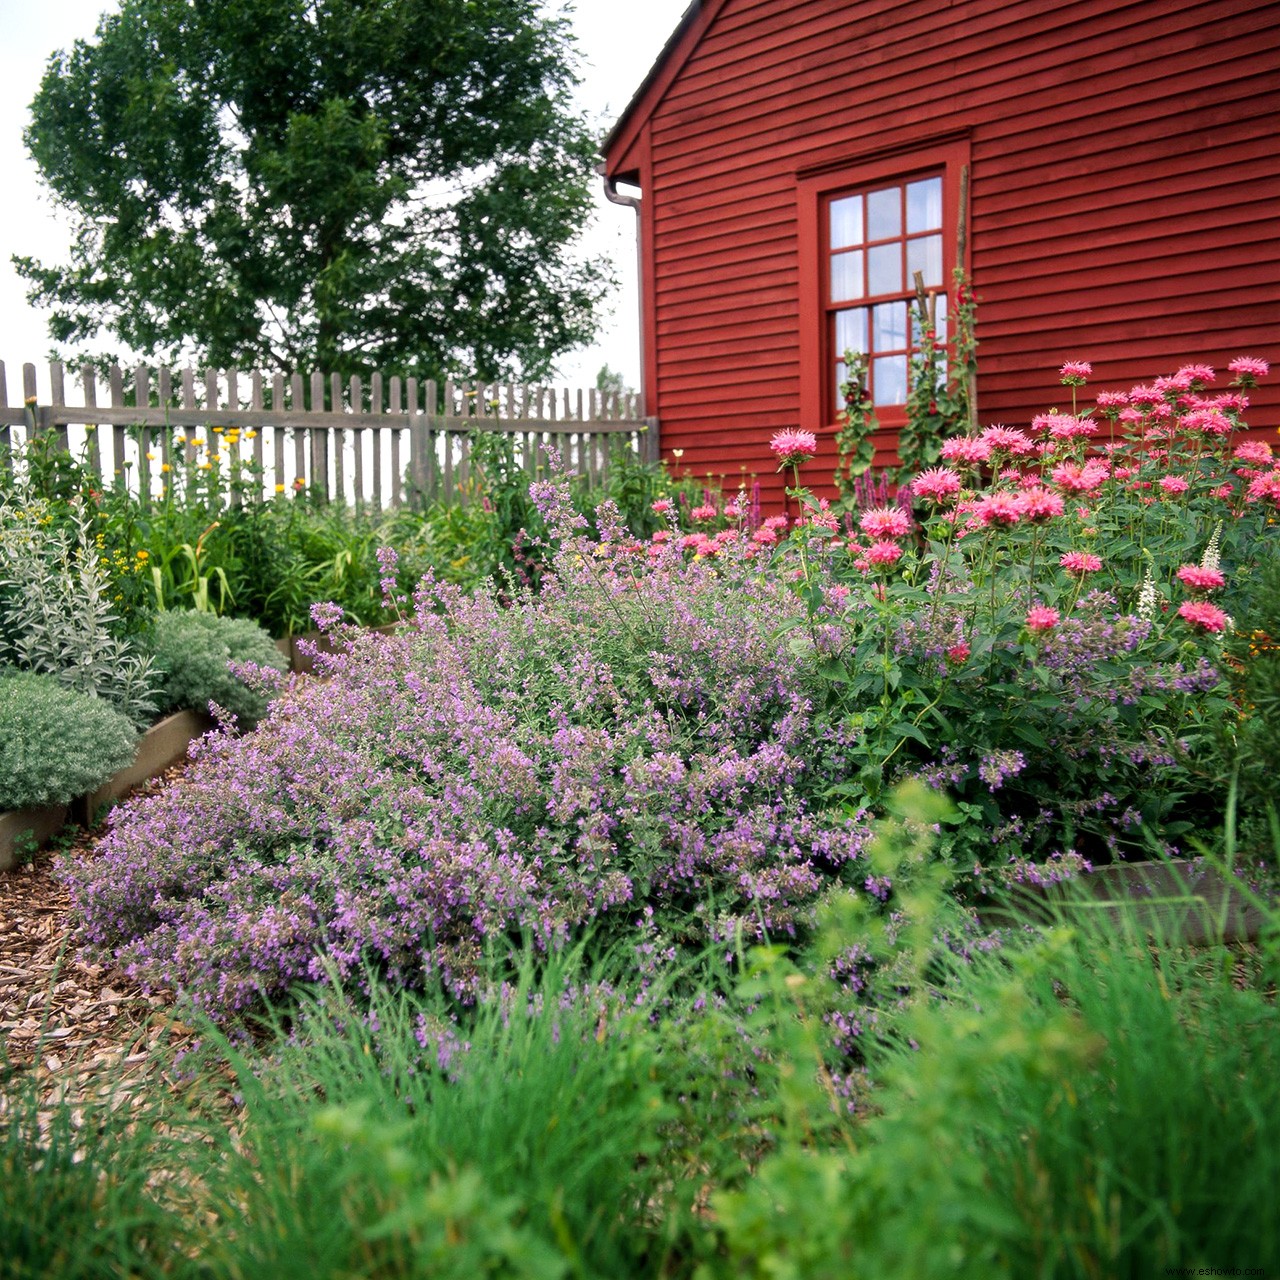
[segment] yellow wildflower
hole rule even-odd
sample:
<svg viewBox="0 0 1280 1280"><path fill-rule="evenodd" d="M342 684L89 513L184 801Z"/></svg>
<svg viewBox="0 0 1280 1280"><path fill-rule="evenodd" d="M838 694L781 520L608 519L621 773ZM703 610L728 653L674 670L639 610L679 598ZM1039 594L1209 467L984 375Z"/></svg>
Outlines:
<svg viewBox="0 0 1280 1280"><path fill-rule="evenodd" d="M281 494L285 492L286 486L283 484L275 484L275 491L277 494Z"/></svg>
<svg viewBox="0 0 1280 1280"><path fill-rule="evenodd" d="M162 473L169 473L172 469L170 464L166 462L162 464L161 469Z"/></svg>

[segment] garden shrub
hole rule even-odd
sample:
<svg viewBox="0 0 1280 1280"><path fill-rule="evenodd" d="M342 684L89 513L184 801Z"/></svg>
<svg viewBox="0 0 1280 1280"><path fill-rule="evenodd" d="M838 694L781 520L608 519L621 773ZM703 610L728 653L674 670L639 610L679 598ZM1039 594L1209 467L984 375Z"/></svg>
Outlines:
<svg viewBox="0 0 1280 1280"><path fill-rule="evenodd" d="M114 611L106 557L92 531L92 518L80 502L71 505L68 523L56 523L51 503L33 496L25 482L7 490L0 488L0 661L27 670L55 675L66 687L105 698L141 727L155 714L149 661L127 637L116 633L120 619Z"/></svg>
<svg viewBox="0 0 1280 1280"><path fill-rule="evenodd" d="M131 722L105 701L63 686L56 677L0 668L0 810L66 803L93 790L133 760L137 737Z"/></svg>
<svg viewBox="0 0 1280 1280"><path fill-rule="evenodd" d="M284 672L288 665L265 630L253 621L191 611L168 611L157 615L153 635L154 663L161 682L157 697L162 711L187 709L207 711L210 702L243 721L256 722L266 710L267 698L260 689L250 687L230 670L228 663L247 664Z"/></svg>
<svg viewBox="0 0 1280 1280"><path fill-rule="evenodd" d="M792 654L780 625L804 606L782 584L751 572L727 573L707 561L686 562L674 541L654 560L605 513L600 544L583 538L566 483L547 481L533 490L559 544L541 593L508 600L424 581L410 629L392 637L352 635L346 653L321 662L331 681L307 683L273 706L250 738L205 740L183 789L134 803L106 840L100 861L67 869L88 941L114 954L143 979L179 985L213 1013L223 1016L334 968L343 977L371 962L393 983L419 987L437 981L468 999L489 954L527 933L541 949L558 945L590 924L603 947L645 925L659 948L803 931L828 884L854 881L867 828L858 813L813 804L823 770L840 769L845 744L818 731L811 712L812 671Z"/></svg>
<svg viewBox="0 0 1280 1280"><path fill-rule="evenodd" d="M776 551L775 571L798 578L810 605L811 642L826 655L827 711L855 743L856 777L836 781L837 790L875 797L900 777L916 775L954 794L964 819L950 842L954 857L982 880L985 867L1035 879L1056 878L1093 862L1148 855L1152 838L1170 852L1184 850L1206 817L1221 816L1225 789L1215 744L1222 724L1236 717L1224 671L1223 642L1262 590L1254 564L1275 541L1280 475L1269 444L1242 438L1247 388L1266 371L1264 363L1245 358L1233 362L1234 389L1212 394L1213 369L1195 364L1126 393L1102 392L1089 412L1039 414L1028 432L998 425L942 443L942 464L906 479L914 512L896 503L863 512L853 536L843 539L834 516L797 488L806 519ZM1091 372L1083 361L1062 368L1073 399ZM784 462L796 470L814 451L811 442Z"/></svg>

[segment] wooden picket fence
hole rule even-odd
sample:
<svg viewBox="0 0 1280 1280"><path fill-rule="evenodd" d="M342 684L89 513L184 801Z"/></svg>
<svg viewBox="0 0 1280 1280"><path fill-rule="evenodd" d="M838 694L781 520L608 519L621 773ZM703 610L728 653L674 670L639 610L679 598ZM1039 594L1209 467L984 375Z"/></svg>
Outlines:
<svg viewBox="0 0 1280 1280"><path fill-rule="evenodd" d="M39 403L35 364L23 364L23 403L10 406L4 364L0 361L0 462L21 456L25 444L44 437L78 455L105 484L122 483L147 500L161 491L167 473L184 467L223 468L241 494L260 484L264 493L302 488L377 508L436 500L459 502L474 490L470 437L480 430L509 436L515 458L531 475L546 466L548 450L556 450L565 466L595 487L603 482L616 449L634 449L642 460L658 460L658 422L644 416L637 395L448 380L443 383L391 376L351 377L345 385L338 375L154 369L112 367L102 388L92 367L80 371L80 404L67 403L65 367L55 361L49 365L49 404Z"/></svg>

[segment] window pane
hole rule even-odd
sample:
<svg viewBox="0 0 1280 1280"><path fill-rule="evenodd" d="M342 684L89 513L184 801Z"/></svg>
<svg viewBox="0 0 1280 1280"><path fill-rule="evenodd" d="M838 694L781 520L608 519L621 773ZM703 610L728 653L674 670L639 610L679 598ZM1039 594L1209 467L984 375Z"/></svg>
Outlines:
<svg viewBox="0 0 1280 1280"><path fill-rule="evenodd" d="M901 235L901 187L870 192L867 197L868 240L875 240Z"/></svg>
<svg viewBox="0 0 1280 1280"><path fill-rule="evenodd" d="M872 348L877 351L903 349L907 348L907 303L903 301L877 305L872 308L873 317Z"/></svg>
<svg viewBox="0 0 1280 1280"><path fill-rule="evenodd" d="M835 354L842 355L846 351L865 353L867 349L867 308L850 309L835 313Z"/></svg>
<svg viewBox="0 0 1280 1280"><path fill-rule="evenodd" d="M835 411L837 418L844 412L845 406L843 386L846 379L846 368L843 361L838 361L836 365L836 372L834 388L834 399Z"/></svg>
<svg viewBox="0 0 1280 1280"><path fill-rule="evenodd" d="M836 302L857 299L865 296L863 277L863 251L857 250L833 255L831 259L831 300Z"/></svg>
<svg viewBox="0 0 1280 1280"><path fill-rule="evenodd" d="M940 343L947 341L947 307L948 299L945 292L939 294L936 299L936 312L937 338Z"/></svg>
<svg viewBox="0 0 1280 1280"><path fill-rule="evenodd" d="M885 245L875 246L867 250L869 284L868 291L871 295L895 293L903 291L902 260L902 250L900 242Z"/></svg>
<svg viewBox="0 0 1280 1280"><path fill-rule="evenodd" d="M907 396L907 357L903 355L878 358L872 362L873 401L877 406L905 404Z"/></svg>
<svg viewBox="0 0 1280 1280"><path fill-rule="evenodd" d="M906 184L907 206L907 232L912 233L940 229L942 224L942 181L940 176Z"/></svg>
<svg viewBox="0 0 1280 1280"><path fill-rule="evenodd" d="M852 196L833 201L830 206L830 248L838 248L862 244L865 238L863 231L862 196Z"/></svg>
<svg viewBox="0 0 1280 1280"><path fill-rule="evenodd" d="M942 235L931 235L907 241L907 263L908 281L914 281L914 271L922 271L925 288L940 287L942 283Z"/></svg>

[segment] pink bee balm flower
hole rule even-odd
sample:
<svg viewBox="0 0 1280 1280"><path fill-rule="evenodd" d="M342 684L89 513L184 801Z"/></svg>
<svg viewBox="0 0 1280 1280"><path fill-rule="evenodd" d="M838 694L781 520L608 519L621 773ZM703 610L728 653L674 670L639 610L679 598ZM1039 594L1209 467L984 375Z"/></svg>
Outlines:
<svg viewBox="0 0 1280 1280"><path fill-rule="evenodd" d="M1025 619L1025 624L1028 630L1034 633L1041 633L1050 631L1060 623L1060 615L1057 609L1038 605L1029 609Z"/></svg>
<svg viewBox="0 0 1280 1280"><path fill-rule="evenodd" d="M1090 553L1080 552L1063 553L1058 562L1069 574L1081 576L1101 570L1102 562L1099 557Z"/></svg>
<svg viewBox="0 0 1280 1280"><path fill-rule="evenodd" d="M1246 496L1246 500L1251 503L1267 499L1280 505L1280 471L1274 471L1258 473L1250 482Z"/></svg>
<svg viewBox="0 0 1280 1280"><path fill-rule="evenodd" d="M860 519L860 528L872 538L883 539L892 539L906 536L911 531L911 520L907 513L900 508L879 508L866 511Z"/></svg>
<svg viewBox="0 0 1280 1280"><path fill-rule="evenodd" d="M1236 375L1236 384L1246 388L1256 386L1257 379L1266 377L1269 372L1269 365L1266 360L1250 357L1237 357L1228 363L1228 370Z"/></svg>
<svg viewBox="0 0 1280 1280"><path fill-rule="evenodd" d="M1225 436L1230 434L1233 428L1233 424L1220 409L1213 408L1196 409L1183 418L1183 425L1186 430L1201 432L1208 435Z"/></svg>
<svg viewBox="0 0 1280 1280"><path fill-rule="evenodd" d="M978 438L987 445L992 452L998 451L1005 452L1013 456L1019 456L1033 451L1035 445L1022 431L998 425L993 425L983 430Z"/></svg>
<svg viewBox="0 0 1280 1280"><path fill-rule="evenodd" d="M774 529L763 526L756 530L752 537L753 542L763 545L775 545L778 541L778 534Z"/></svg>
<svg viewBox="0 0 1280 1280"><path fill-rule="evenodd" d="M961 491L961 482L959 476L953 471L944 467L936 467L922 472L912 480L910 487L913 494L937 505L942 505Z"/></svg>
<svg viewBox="0 0 1280 1280"><path fill-rule="evenodd" d="M903 550L899 544L893 541L881 540L873 543L864 553L866 559L870 565L886 567L893 565L902 557Z"/></svg>
<svg viewBox="0 0 1280 1280"><path fill-rule="evenodd" d="M1063 385L1071 385L1078 386L1083 385L1088 377L1092 375L1092 368L1091 363L1084 361L1068 361L1063 364L1060 371L1060 379Z"/></svg>
<svg viewBox="0 0 1280 1280"><path fill-rule="evenodd" d="M1186 379L1192 387L1197 389L1196 384L1204 385L1213 381L1216 375L1214 369L1206 364L1188 364L1180 368L1175 375L1178 379Z"/></svg>
<svg viewBox="0 0 1280 1280"><path fill-rule="evenodd" d="M697 522L714 520L717 515L717 511L714 505L704 503L692 509L691 514L692 519Z"/></svg>
<svg viewBox="0 0 1280 1280"><path fill-rule="evenodd" d="M941 457L946 460L964 464L975 465L986 461L990 457L991 448L985 441L971 437L956 437L943 442L941 449Z"/></svg>
<svg viewBox="0 0 1280 1280"><path fill-rule="evenodd" d="M660 529L653 533L651 539L652 543L657 544L661 544L670 540L672 536L671 530L667 529Z"/></svg>
<svg viewBox="0 0 1280 1280"><path fill-rule="evenodd" d="M1022 516L1021 495L1000 491L988 495L978 502L975 513L978 520L983 526L1008 526L1018 523Z"/></svg>
<svg viewBox="0 0 1280 1280"><path fill-rule="evenodd" d="M1041 414L1032 419L1032 430L1047 433L1052 439L1063 440L1091 436L1097 433L1097 425L1088 419L1069 414Z"/></svg>
<svg viewBox="0 0 1280 1280"><path fill-rule="evenodd" d="M1181 494L1187 492L1190 487L1189 482L1181 476L1168 475L1160 478L1157 485L1167 494Z"/></svg>
<svg viewBox="0 0 1280 1280"><path fill-rule="evenodd" d="M1061 496L1041 487L1025 490L1018 498L1022 518L1032 523L1041 523L1064 513L1064 503Z"/></svg>
<svg viewBox="0 0 1280 1280"><path fill-rule="evenodd" d="M1053 481L1064 491L1070 493L1090 493L1101 487L1107 477L1107 469L1106 464L1091 460L1082 466L1075 463L1064 463L1054 468L1051 474Z"/></svg>
<svg viewBox="0 0 1280 1280"><path fill-rule="evenodd" d="M1130 398L1123 392L1111 391L1102 391L1096 395L1096 404L1099 409L1105 412L1121 409L1127 406Z"/></svg>
<svg viewBox="0 0 1280 1280"><path fill-rule="evenodd" d="M961 664L969 658L971 651L967 641L961 640L946 649L945 654L947 661L954 664Z"/></svg>
<svg viewBox="0 0 1280 1280"><path fill-rule="evenodd" d="M1229 617L1219 608L1206 600L1185 601L1178 609L1178 616L1195 628L1206 632L1217 633L1224 631Z"/></svg>
<svg viewBox="0 0 1280 1280"><path fill-rule="evenodd" d="M1272 461L1272 453L1271 446L1265 442L1253 440L1247 441L1236 447L1233 454L1234 459L1241 461L1266 465Z"/></svg>
<svg viewBox="0 0 1280 1280"><path fill-rule="evenodd" d="M1222 588L1225 584L1225 577L1219 570L1192 564L1180 566L1176 575L1179 581L1193 591L1200 592L1208 592Z"/></svg>
<svg viewBox="0 0 1280 1280"><path fill-rule="evenodd" d="M797 430L784 430L774 434L770 442L770 448L779 461L779 468L796 467L812 458L817 452L816 437L812 432Z"/></svg>
<svg viewBox="0 0 1280 1280"><path fill-rule="evenodd" d="M670 499L660 498L651 503L651 508L656 514L663 515L673 511L674 504Z"/></svg>
<svg viewBox="0 0 1280 1280"><path fill-rule="evenodd" d="M692 533L683 536L680 541L681 547L686 550L697 550L706 539L705 533Z"/></svg>
<svg viewBox="0 0 1280 1280"><path fill-rule="evenodd" d="M785 530L789 523L787 515L776 515L768 518L763 521L763 527L778 530Z"/></svg>

